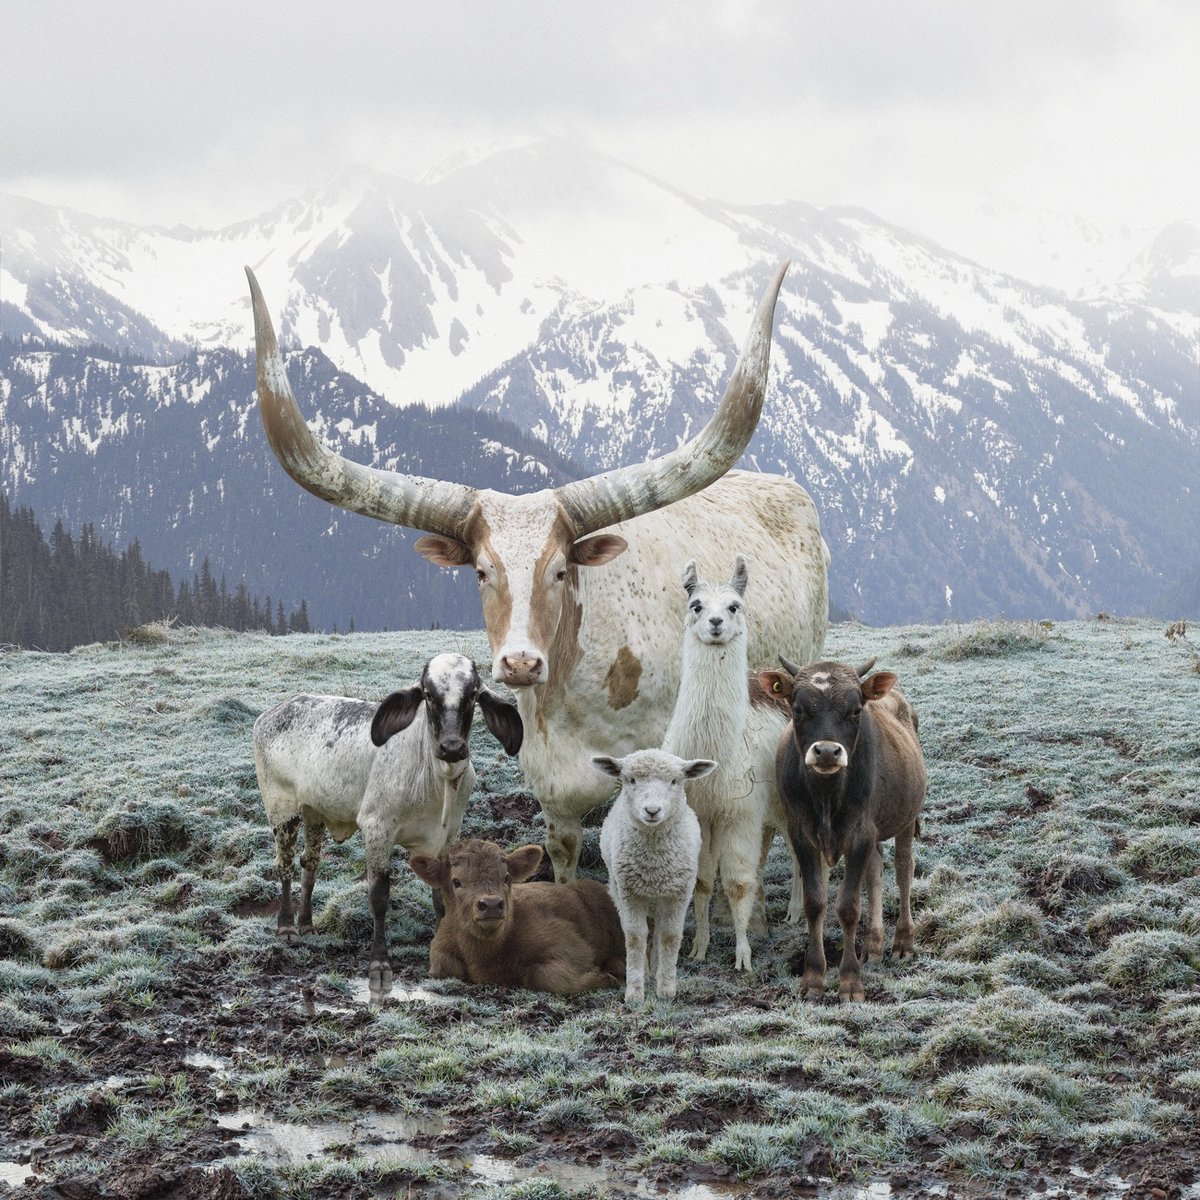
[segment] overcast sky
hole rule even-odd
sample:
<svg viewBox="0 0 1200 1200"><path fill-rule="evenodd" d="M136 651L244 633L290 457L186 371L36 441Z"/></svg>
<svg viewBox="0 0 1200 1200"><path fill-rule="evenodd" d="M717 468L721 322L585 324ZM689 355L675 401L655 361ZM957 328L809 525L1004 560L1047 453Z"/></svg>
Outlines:
<svg viewBox="0 0 1200 1200"><path fill-rule="evenodd" d="M0 189L94 213L162 224L219 225L254 214L354 161L414 178L461 146L492 137L551 132L590 144L695 194L738 203L800 198L817 204L853 203L936 237L968 209L989 201L1061 210L1105 222L1157 223L1200 216L1200 5L1193 0L761 0L597 0L587 5L543 0L314 3L261 0L88 4L41 1L6 5L0 40Z"/></svg>

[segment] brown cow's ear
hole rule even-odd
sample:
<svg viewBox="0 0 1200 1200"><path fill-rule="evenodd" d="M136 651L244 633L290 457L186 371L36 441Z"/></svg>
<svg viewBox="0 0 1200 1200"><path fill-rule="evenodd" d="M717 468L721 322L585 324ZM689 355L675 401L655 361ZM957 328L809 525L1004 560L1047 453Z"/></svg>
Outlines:
<svg viewBox="0 0 1200 1200"><path fill-rule="evenodd" d="M570 547L569 558L572 563L582 566L594 566L606 563L617 557L627 549L627 541L621 537L613 534L600 534L575 543Z"/></svg>
<svg viewBox="0 0 1200 1200"><path fill-rule="evenodd" d="M515 883L523 882L536 872L541 864L544 849L540 846L531 844L520 848L508 854L506 858L510 875Z"/></svg>
<svg viewBox="0 0 1200 1200"><path fill-rule="evenodd" d="M886 695L898 681L897 675L891 672L880 671L864 680L861 687L861 693L864 701L877 700Z"/></svg>
<svg viewBox="0 0 1200 1200"><path fill-rule="evenodd" d="M473 553L466 544L448 537L437 535L424 535L414 543L414 549L428 561L436 565L448 568L456 568L473 563Z"/></svg>
<svg viewBox="0 0 1200 1200"><path fill-rule="evenodd" d="M448 864L439 858L423 855L415 855L410 858L410 865L414 873L421 879L432 887L444 890L445 886L448 881Z"/></svg>
<svg viewBox="0 0 1200 1200"><path fill-rule="evenodd" d="M783 671L763 669L757 673L758 683L766 693L772 696L787 699L792 695L793 676Z"/></svg>

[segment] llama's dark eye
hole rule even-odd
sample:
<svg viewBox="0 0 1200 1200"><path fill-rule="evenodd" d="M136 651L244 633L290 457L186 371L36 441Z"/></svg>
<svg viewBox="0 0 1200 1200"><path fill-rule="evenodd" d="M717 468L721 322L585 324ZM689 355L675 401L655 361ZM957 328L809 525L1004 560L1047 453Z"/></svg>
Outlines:
<svg viewBox="0 0 1200 1200"><path fill-rule="evenodd" d="M728 608L729 613L735 615L739 610L739 606L736 604L731 604Z"/></svg>
<svg viewBox="0 0 1200 1200"><path fill-rule="evenodd" d="M698 613L702 611L702 603L699 601L694 601L690 606L691 612Z"/></svg>

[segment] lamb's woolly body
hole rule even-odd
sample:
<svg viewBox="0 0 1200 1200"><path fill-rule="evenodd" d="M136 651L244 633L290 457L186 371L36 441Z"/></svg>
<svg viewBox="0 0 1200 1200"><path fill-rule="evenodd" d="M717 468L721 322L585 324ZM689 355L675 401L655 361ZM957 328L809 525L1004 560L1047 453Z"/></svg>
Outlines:
<svg viewBox="0 0 1200 1200"><path fill-rule="evenodd" d="M595 767L622 780L622 788L603 823L600 840L601 853L608 869L610 893L619 912L626 945L626 1002L638 1002L644 997L649 919L654 919L656 990L661 999L675 995L677 962L686 913L695 885L702 838L698 819L685 800L684 781L690 777L696 787L712 769L710 761L687 762L674 755L653 749L635 752L620 760L593 758ZM648 801L656 805L657 823L648 824L643 808Z"/></svg>
<svg viewBox="0 0 1200 1200"><path fill-rule="evenodd" d="M693 563L684 572L684 586L689 598L683 638L680 690L662 748L681 757L703 757L718 760L718 769L689 788L688 801L700 820L702 844L694 902L696 931L690 958L704 961L709 941L709 903L718 872L730 904L736 940L735 968L750 970L751 954L747 932L757 900L761 900L760 867L775 828L787 829L775 782L774 751L787 720L782 711L751 705L748 681L746 608L741 600L747 585L746 563L740 556L729 584L709 584L697 578ZM798 870L794 870L789 921L799 918Z"/></svg>

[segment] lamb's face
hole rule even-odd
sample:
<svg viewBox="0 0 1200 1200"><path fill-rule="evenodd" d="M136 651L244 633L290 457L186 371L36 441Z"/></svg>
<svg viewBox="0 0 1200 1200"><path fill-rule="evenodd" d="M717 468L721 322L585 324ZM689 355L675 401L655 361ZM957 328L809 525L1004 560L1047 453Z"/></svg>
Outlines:
<svg viewBox="0 0 1200 1200"><path fill-rule="evenodd" d="M745 560L738 555L733 575L727 583L711 583L698 578L694 563L689 563L684 571L683 585L688 597L684 631L706 645L723 645L746 635L746 612L743 598L748 579Z"/></svg>
<svg viewBox="0 0 1200 1200"><path fill-rule="evenodd" d="M686 781L707 775L718 765L710 760L685 760L661 750L636 751L621 760L599 755L590 760L596 768L620 780L622 787L621 796L634 823L644 831L667 826L687 804L684 788Z"/></svg>

